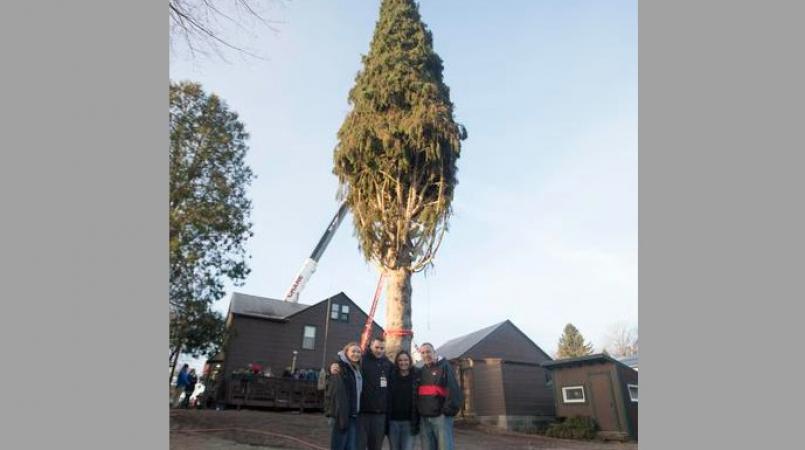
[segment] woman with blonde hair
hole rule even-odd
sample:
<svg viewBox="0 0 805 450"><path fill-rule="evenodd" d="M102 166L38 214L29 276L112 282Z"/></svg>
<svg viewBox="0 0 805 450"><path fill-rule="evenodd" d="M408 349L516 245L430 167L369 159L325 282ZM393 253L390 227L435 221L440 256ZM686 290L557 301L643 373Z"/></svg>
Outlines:
<svg viewBox="0 0 805 450"><path fill-rule="evenodd" d="M362 354L361 348L357 342L349 342L338 354L339 359L338 364L340 369L337 374L330 375L327 385L325 396L325 413L332 425L331 438L331 450L356 450L357 444L357 418L360 411L360 403L361 391L363 382L360 365Z"/></svg>

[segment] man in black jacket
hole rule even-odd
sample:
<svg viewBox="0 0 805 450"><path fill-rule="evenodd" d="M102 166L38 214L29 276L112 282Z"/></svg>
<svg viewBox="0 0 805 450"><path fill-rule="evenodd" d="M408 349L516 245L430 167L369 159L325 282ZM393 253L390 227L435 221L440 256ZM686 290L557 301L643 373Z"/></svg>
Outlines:
<svg viewBox="0 0 805 450"><path fill-rule="evenodd" d="M421 370L418 390L417 409L421 419L421 437L423 450L454 450L453 429L453 418L460 410L463 403L463 396L453 371L448 361L437 356L431 343L423 343L419 348L424 364Z"/></svg>
<svg viewBox="0 0 805 450"><path fill-rule="evenodd" d="M374 338L370 345L370 351L365 354L361 365L363 374L363 389L361 395L362 408L359 417L358 450L381 450L386 431L387 413L390 393L389 384L393 364L385 355L385 341L380 338Z"/></svg>
<svg viewBox="0 0 805 450"><path fill-rule="evenodd" d="M381 450L386 433L387 416L390 392L389 382L393 369L393 364L385 355L385 341L379 337L375 337L370 344L370 351L364 354L361 364L363 383L360 402L361 406L358 422L358 450ZM334 363L331 367L331 373L338 373L340 368Z"/></svg>

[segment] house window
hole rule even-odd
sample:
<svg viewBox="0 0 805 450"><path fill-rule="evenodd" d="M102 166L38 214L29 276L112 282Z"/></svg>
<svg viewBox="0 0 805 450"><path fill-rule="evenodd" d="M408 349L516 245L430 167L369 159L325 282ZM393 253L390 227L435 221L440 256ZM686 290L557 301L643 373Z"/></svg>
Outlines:
<svg viewBox="0 0 805 450"><path fill-rule="evenodd" d="M316 328L315 326L305 326L304 329L302 348L308 350L312 350L315 348Z"/></svg>
<svg viewBox="0 0 805 450"><path fill-rule="evenodd" d="M349 315L350 309L349 305L346 305L334 303L331 306L330 316L332 320L338 320L346 322L350 321L349 320Z"/></svg>
<svg viewBox="0 0 805 450"><path fill-rule="evenodd" d="M564 403L584 403L585 401L584 386L570 386L568 387L563 387L562 390L563 399Z"/></svg>
<svg viewBox="0 0 805 450"><path fill-rule="evenodd" d="M629 396L632 402L638 402L638 385L633 384L629 384L627 385L629 393Z"/></svg>

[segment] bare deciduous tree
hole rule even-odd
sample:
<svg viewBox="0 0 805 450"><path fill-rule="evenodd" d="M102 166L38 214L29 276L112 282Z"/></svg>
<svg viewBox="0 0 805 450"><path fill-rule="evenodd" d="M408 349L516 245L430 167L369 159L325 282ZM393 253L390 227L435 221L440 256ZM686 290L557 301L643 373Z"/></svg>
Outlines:
<svg viewBox="0 0 805 450"><path fill-rule="evenodd" d="M274 25L280 23L266 19L265 10L268 3L283 3L289 0L231 0L227 1L203 0L169 0L170 34L172 49L176 49L175 45L180 45L189 52L192 57L199 55L209 56L210 51L216 53L220 58L225 60L223 49L261 59L265 58L232 40L233 29L241 33L251 33L255 25L264 26L273 31L277 31Z"/></svg>
<svg viewBox="0 0 805 450"><path fill-rule="evenodd" d="M611 355L615 357L621 357L630 356L638 353L638 326L631 326L625 322L619 322L610 326L605 342L605 350Z"/></svg>

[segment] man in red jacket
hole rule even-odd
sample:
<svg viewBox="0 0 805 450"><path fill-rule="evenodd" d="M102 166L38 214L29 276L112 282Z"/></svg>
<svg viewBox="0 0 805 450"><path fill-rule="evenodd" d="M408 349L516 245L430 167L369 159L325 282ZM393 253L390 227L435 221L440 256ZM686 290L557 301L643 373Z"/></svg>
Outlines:
<svg viewBox="0 0 805 450"><path fill-rule="evenodd" d="M454 450L453 429L453 418L460 411L463 401L463 396L453 371L448 361L438 356L431 343L423 343L419 348L424 364L420 374L417 404L417 409L421 419L421 437L423 450Z"/></svg>

